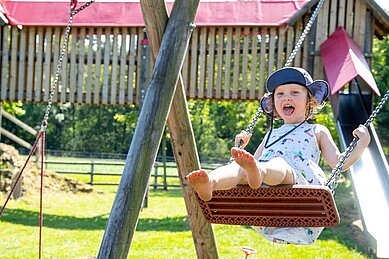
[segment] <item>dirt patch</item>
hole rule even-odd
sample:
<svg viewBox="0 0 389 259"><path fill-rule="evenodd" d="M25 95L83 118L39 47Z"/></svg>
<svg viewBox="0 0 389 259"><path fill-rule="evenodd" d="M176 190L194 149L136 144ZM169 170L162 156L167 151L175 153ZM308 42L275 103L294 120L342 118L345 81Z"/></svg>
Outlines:
<svg viewBox="0 0 389 259"><path fill-rule="evenodd" d="M26 160L20 156L19 152L12 146L0 143L0 192L8 194L17 178L20 174ZM58 174L54 172L46 171L44 173L43 183L45 192L56 192L60 191L77 193L78 192L90 192L93 190L91 186L82 182ZM17 198L23 195L39 192L41 179L41 171L37 164L31 161L32 157L22 173L20 184L15 189L13 197Z"/></svg>

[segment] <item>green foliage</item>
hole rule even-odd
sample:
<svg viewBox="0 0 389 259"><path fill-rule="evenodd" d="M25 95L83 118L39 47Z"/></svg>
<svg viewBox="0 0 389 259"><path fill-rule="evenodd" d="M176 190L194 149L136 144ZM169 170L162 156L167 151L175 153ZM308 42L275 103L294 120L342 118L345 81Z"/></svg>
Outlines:
<svg viewBox="0 0 389 259"><path fill-rule="evenodd" d="M19 115L24 115L26 111L23 108L23 103L19 101L20 102L4 102L2 106L2 107L4 110L12 115L16 116Z"/></svg>
<svg viewBox="0 0 389 259"><path fill-rule="evenodd" d="M101 107L72 105L68 104L63 104L53 105L50 113L49 122L46 132L47 145L47 149L78 151L101 152L109 152L126 153L134 131L138 115L138 110L134 107L117 107L107 106ZM42 119L47 105L33 104L24 104L25 114L16 114L19 119L39 130ZM35 137L22 130L16 126L4 120L5 127L17 135L33 144ZM9 105L5 102L4 105Z"/></svg>
<svg viewBox="0 0 389 259"><path fill-rule="evenodd" d="M230 155L229 149L234 146L234 139L236 134L246 129L258 108L259 107L254 107L260 103L246 102L210 101L190 101L188 104L195 137L200 158L221 158L228 159ZM247 149L251 151L254 151L261 141L266 131L266 120L265 115L259 118L253 131L254 136Z"/></svg>
<svg viewBox="0 0 389 259"><path fill-rule="evenodd" d="M375 39L374 44L373 52L374 54L372 66L372 70L378 86L382 94L385 94L389 89L389 51L388 53L389 45L389 37L385 37L383 40L379 40ZM376 119L375 123L377 127L376 128L378 134L381 142L384 147L386 155L389 155L389 130L387 126L387 122L389 121L389 106L387 102L386 104L380 112ZM380 101L378 97L375 99L376 104Z"/></svg>

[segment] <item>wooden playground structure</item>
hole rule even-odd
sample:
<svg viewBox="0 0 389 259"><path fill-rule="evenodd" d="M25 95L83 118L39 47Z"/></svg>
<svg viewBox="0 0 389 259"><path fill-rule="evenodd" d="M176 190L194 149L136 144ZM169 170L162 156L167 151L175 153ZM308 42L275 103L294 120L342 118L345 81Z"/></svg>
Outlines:
<svg viewBox="0 0 389 259"><path fill-rule="evenodd" d="M62 79L53 96L53 102L95 105L138 105L143 102L142 109L115 200L100 249L98 258L125 258L129 251L149 177L166 121L169 128L175 157L181 178L188 215L198 258L218 258L217 250L211 224L206 221L199 208L194 192L186 183L185 174L200 167L195 142L186 102L186 98L196 99L257 100L263 95L265 79L274 69L282 67L293 49L318 0L302 1L302 8L294 11L288 19L277 24L239 24L219 26L215 24L195 26L195 15L202 10L198 0L175 0L169 19L164 1L145 0L140 3L144 21L143 26L79 26L76 22L71 34L62 72ZM23 30L4 23L0 28L1 55L0 62L1 66L0 101L47 102L49 98L50 86L58 59L64 26L23 25ZM389 18L373 0L327 0L292 65L304 67L316 78L325 78L320 52L320 45L341 25L365 54L367 61L371 59L373 37L381 38L389 34Z"/></svg>

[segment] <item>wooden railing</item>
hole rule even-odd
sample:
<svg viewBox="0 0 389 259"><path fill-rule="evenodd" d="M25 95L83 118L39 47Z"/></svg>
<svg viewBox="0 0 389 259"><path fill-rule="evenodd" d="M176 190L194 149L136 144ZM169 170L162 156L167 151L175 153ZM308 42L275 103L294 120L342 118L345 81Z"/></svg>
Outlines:
<svg viewBox="0 0 389 259"><path fill-rule="evenodd" d="M283 66L302 30L302 22L298 21L293 27L198 27L193 32L187 54L183 64L182 73L187 97L199 99L218 99L257 100L263 95L265 79L275 68ZM151 74L153 65L150 58L146 37L143 28L124 28L114 27L96 28L74 27L71 33L58 87L54 92L54 102L113 105L139 105ZM15 27L4 26L0 28L1 56L0 60L1 70L0 100L19 100L25 102L47 102L50 88L54 76L63 37L63 27L25 27L22 31ZM300 65L306 58L307 50L295 58L295 65ZM302 47L307 49L307 44Z"/></svg>
<svg viewBox="0 0 389 259"><path fill-rule="evenodd" d="M6 137L16 143L29 150L32 148L32 145L23 139L17 136L11 132L2 127L3 123L1 123L3 118L7 119L11 122L15 124L16 126L20 127L32 135L35 136L37 135L37 131L28 125L18 119L2 109L1 104L0 105L0 136L2 136Z"/></svg>

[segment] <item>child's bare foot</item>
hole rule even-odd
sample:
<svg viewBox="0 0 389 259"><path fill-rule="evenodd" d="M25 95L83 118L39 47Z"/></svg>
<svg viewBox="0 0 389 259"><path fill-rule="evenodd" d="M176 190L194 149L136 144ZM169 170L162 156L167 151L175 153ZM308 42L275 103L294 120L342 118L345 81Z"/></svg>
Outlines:
<svg viewBox="0 0 389 259"><path fill-rule="evenodd" d="M202 200L207 201L211 200L212 196L212 187L207 172L204 170L200 169L200 170L193 171L186 176L186 178L195 191L196 191Z"/></svg>
<svg viewBox="0 0 389 259"><path fill-rule="evenodd" d="M256 160L255 159L253 155L246 151L235 147L231 149L231 153L237 164L238 164L245 170L248 183L251 188L256 189L260 187L262 183L262 174L260 170L257 166Z"/></svg>

